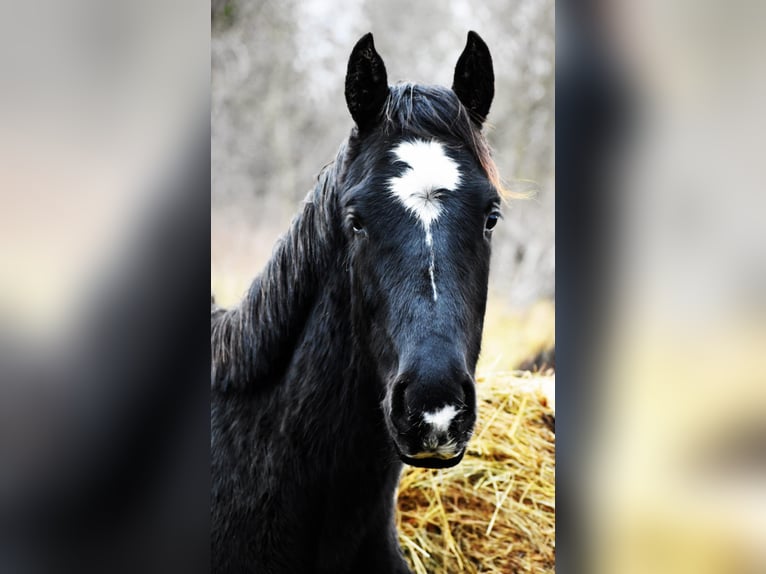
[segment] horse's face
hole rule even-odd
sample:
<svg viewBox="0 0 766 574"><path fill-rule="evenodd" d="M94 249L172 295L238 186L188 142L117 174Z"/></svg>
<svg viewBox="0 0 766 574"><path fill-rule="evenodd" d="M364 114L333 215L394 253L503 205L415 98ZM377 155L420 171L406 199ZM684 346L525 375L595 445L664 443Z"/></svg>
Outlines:
<svg viewBox="0 0 766 574"><path fill-rule="evenodd" d="M474 372L479 353L486 300L492 230L498 221L500 197L472 152L457 140L404 132L393 137L372 126L367 126L355 116L359 129L352 143L358 148L346 170L346 188L341 197L343 224L348 241L348 262L357 335L363 340L378 376L385 383L381 397L387 428L402 461L416 466L447 467L460 462L476 421L476 398ZM433 111L425 90L407 87L409 97L421 98L424 108ZM458 111L457 97L445 89L431 94L449 95ZM407 113L420 114L421 108L414 104Z"/></svg>
<svg viewBox="0 0 766 574"><path fill-rule="evenodd" d="M476 401L473 375L479 352L488 281L491 233L498 217L499 197L469 151L451 148L436 140L404 139L388 143L391 147L375 159L373 169L363 169L368 175L343 198L343 218L349 246L348 259L357 324L380 377L387 383L383 405L389 431L404 462L428 466L449 466L459 462L476 420Z"/></svg>

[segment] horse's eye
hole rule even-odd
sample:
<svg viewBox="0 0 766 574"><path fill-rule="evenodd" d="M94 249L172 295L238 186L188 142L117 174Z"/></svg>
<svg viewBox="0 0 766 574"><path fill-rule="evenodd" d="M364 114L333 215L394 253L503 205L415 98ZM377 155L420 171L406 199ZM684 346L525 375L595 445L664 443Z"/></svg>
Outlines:
<svg viewBox="0 0 766 574"><path fill-rule="evenodd" d="M352 230L356 233L363 233L364 229L363 223L359 217L355 215L350 215L349 220Z"/></svg>
<svg viewBox="0 0 766 574"><path fill-rule="evenodd" d="M485 224L485 229L489 231L493 229L497 224L501 216L498 212L492 212L487 216Z"/></svg>

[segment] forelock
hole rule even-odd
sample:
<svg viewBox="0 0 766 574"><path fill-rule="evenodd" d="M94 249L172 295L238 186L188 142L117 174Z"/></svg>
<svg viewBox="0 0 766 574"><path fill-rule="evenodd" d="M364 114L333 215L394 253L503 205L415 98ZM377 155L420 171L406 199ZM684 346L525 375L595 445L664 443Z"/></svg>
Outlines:
<svg viewBox="0 0 766 574"><path fill-rule="evenodd" d="M455 141L465 146L476 159L495 188L502 193L503 189L489 144L478 126L474 123L466 109L452 90L441 86L401 83L391 87L389 96L385 106L382 121L382 128L385 134L427 140L435 139L447 142Z"/></svg>

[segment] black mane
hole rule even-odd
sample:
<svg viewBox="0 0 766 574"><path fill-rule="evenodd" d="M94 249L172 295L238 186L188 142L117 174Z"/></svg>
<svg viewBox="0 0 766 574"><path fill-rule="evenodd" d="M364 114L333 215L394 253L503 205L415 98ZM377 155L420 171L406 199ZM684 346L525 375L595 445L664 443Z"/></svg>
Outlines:
<svg viewBox="0 0 766 574"><path fill-rule="evenodd" d="M211 304L211 348L212 356L211 385L216 390L244 390L248 384L256 380L268 380L277 375L289 360L289 354L302 328L303 321L310 308L328 262L338 247L339 235L335 221L338 175L345 153L342 147L335 162L326 166L318 176L316 186L304 199L302 210L295 216L287 233L279 239L266 266L253 282L239 305L227 311Z"/></svg>

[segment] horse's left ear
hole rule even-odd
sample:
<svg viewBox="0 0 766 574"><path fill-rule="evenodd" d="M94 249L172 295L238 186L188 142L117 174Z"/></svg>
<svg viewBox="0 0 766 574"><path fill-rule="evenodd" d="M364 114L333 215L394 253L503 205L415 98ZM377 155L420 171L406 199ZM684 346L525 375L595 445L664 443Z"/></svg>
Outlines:
<svg viewBox="0 0 766 574"><path fill-rule="evenodd" d="M345 84L345 95L349 111L360 130L365 130L374 126L378 120L389 93L386 69L382 59L375 49L372 34L368 33L359 40L353 49L349 59Z"/></svg>
<svg viewBox="0 0 766 574"><path fill-rule="evenodd" d="M474 31L468 33L467 43L456 65L452 89L479 125L483 124L489 112L494 94L494 76L492 60L489 50L485 42Z"/></svg>

